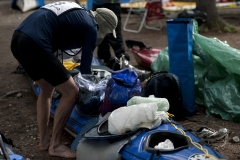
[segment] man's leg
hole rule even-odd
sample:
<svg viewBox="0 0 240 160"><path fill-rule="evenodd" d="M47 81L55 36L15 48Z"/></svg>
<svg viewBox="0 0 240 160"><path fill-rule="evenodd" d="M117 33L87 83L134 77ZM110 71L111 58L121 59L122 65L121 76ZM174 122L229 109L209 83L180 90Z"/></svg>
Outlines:
<svg viewBox="0 0 240 160"><path fill-rule="evenodd" d="M110 57L111 57L110 46L108 43L108 39L106 36L101 43L101 44L98 45L97 51L97 55L99 59L104 60L104 63L107 63ZM106 8L105 7L104 3L103 5L97 5L93 4L92 9L93 10L95 11L97 8L102 8L102 7Z"/></svg>
<svg viewBox="0 0 240 160"><path fill-rule="evenodd" d="M116 57L120 58L121 56L121 55L125 53L125 49L122 35L121 22L121 8L120 3L112 3L114 4L108 3L107 6L107 8L113 11L116 15L118 19L118 23L116 29L115 28L116 33L116 37L118 38L114 38L113 35L109 35L108 38L108 42L113 49Z"/></svg>
<svg viewBox="0 0 240 160"><path fill-rule="evenodd" d="M111 57L110 46L108 43L107 37L104 38L104 39L98 47L97 52L98 58L104 60L104 63L107 63L110 57Z"/></svg>
<svg viewBox="0 0 240 160"><path fill-rule="evenodd" d="M54 156L66 158L75 158L76 156L76 152L67 147L62 144L62 133L66 124L67 121L71 113L73 107L79 95L79 90L72 77L70 77L67 81L57 86L56 85L56 90L61 93L61 98L57 108L56 111L54 118L54 123L52 137L50 144L49 151L48 151L50 156Z"/></svg>
<svg viewBox="0 0 240 160"><path fill-rule="evenodd" d="M48 126L50 115L50 110L51 100L54 89L54 87L43 79L36 81L36 84L41 88L41 92L38 98L37 103L37 117L39 132L40 139L39 144L39 150L44 151L44 150L48 150L50 141L50 136L48 130Z"/></svg>

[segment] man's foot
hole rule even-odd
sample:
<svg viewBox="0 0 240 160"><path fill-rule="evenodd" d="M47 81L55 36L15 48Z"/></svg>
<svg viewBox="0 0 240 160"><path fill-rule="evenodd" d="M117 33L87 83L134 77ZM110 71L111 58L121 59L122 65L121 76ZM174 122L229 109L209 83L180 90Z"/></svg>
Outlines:
<svg viewBox="0 0 240 160"><path fill-rule="evenodd" d="M40 138L39 144L38 147L40 151L47 151L50 145L50 138L49 134L44 134L46 135L42 137L44 138Z"/></svg>
<svg viewBox="0 0 240 160"><path fill-rule="evenodd" d="M48 154L49 152L49 156L59 157L66 158L76 158L76 151L74 151L69 148L68 147L61 144L62 145L57 146L59 147L52 148L54 147L49 147Z"/></svg>
<svg viewBox="0 0 240 160"><path fill-rule="evenodd" d="M41 144L39 143L38 147L40 151L47 151L49 147L50 143L45 144Z"/></svg>

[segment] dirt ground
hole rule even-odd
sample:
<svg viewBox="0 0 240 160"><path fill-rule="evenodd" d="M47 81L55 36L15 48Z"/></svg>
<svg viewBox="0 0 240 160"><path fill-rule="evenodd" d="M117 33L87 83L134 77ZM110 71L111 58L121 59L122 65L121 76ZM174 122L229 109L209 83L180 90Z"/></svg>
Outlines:
<svg viewBox="0 0 240 160"><path fill-rule="evenodd" d="M61 158L52 158L48 156L47 152L42 152L38 151L37 146L39 138L36 117L36 103L37 99L31 87L27 76L20 74L12 74L12 72L16 70L18 63L11 54L10 47L11 36L14 30L32 11L24 13L18 10L11 9L11 0L0 0L0 56L1 54L0 63L0 97L15 91L21 91L20 94L12 94L3 98L0 98L0 131L4 133L7 137L12 139L16 147L13 148L13 151L27 158L44 160L49 159L56 160ZM203 126L206 126L217 130L224 127L229 130L229 135L226 139L210 145L230 160L240 159L240 148L239 143L233 143L229 141L234 135L240 137L240 123L237 123L207 116L203 108L198 107L197 115L190 117L191 120L195 120L197 122L185 121L179 123L187 129L191 129L196 130ZM163 29L160 31L149 30L145 28L138 34L122 31L124 40L130 39L131 40L136 40L144 42L149 47L158 47L165 48L167 45L167 40L165 23L167 19L162 19ZM216 37L221 40L227 41L229 45L237 49L240 49L240 33L235 34L215 33L210 32L202 35L209 37ZM235 15L225 15L225 19L229 22L235 25L240 26L239 14ZM65 131L63 138L63 143L69 146L75 138ZM136 62L130 50L127 49L127 53L131 54L131 64L138 67ZM122 14L122 25L126 17L126 14ZM52 124L53 120L51 117L49 129L52 129ZM131 22L131 25L136 27L137 20L136 22Z"/></svg>

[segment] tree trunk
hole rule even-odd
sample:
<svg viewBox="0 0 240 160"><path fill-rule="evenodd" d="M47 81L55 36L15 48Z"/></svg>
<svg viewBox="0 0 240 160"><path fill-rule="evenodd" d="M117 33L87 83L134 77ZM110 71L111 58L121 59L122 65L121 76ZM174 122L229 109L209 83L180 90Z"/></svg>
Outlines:
<svg viewBox="0 0 240 160"><path fill-rule="evenodd" d="M235 26L233 26L229 24L221 18L218 14L217 8L216 5L216 0L196 0L196 9L203 11L207 13L207 17L206 21L202 27L202 31L208 31L208 30L220 32L225 32L229 33L240 32L240 29Z"/></svg>
<svg viewBox="0 0 240 160"><path fill-rule="evenodd" d="M207 20L205 21L209 22L218 20L218 14L216 6L216 0L196 0L196 9L198 9L207 13Z"/></svg>

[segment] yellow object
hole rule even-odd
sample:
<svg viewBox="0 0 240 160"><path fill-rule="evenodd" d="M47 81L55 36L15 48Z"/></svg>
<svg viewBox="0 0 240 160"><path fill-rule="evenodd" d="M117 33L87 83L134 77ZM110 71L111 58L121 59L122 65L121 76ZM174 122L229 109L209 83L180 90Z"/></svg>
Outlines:
<svg viewBox="0 0 240 160"><path fill-rule="evenodd" d="M69 61L64 61L63 63L64 67L68 70L71 70L76 67L80 65L80 63L76 63Z"/></svg>
<svg viewBox="0 0 240 160"><path fill-rule="evenodd" d="M123 3L121 4L121 8L123 8L127 9L132 7L133 8L138 8L143 7L144 8L146 4L146 2L134 2L132 3Z"/></svg>
<svg viewBox="0 0 240 160"><path fill-rule="evenodd" d="M84 6L87 4L87 0L78 0L78 3Z"/></svg>

